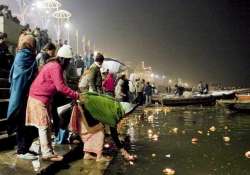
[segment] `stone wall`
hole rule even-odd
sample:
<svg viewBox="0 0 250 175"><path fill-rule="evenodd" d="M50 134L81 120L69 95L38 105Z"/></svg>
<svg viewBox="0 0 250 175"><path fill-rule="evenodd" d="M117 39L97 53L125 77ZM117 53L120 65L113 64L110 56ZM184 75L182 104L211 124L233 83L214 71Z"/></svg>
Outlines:
<svg viewBox="0 0 250 175"><path fill-rule="evenodd" d="M18 39L19 35L19 34L21 31L23 27L23 26L20 25L16 23L11 20L7 19L2 16L0 16L0 32L4 32L7 33L8 37L8 41L10 45L12 45L15 49L15 47L17 44Z"/></svg>

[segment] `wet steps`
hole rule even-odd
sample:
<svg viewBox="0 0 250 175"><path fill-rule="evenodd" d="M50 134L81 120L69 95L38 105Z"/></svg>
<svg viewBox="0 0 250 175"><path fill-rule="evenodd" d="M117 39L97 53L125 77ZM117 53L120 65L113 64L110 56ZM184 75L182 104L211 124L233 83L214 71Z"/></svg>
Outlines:
<svg viewBox="0 0 250 175"><path fill-rule="evenodd" d="M13 148L15 144L15 134L9 135L8 136L7 129L7 121L6 119L7 115L7 111L9 100L10 93L9 90L10 85L8 81L9 73L9 71L5 70L0 68L0 150L6 149Z"/></svg>
<svg viewBox="0 0 250 175"><path fill-rule="evenodd" d="M9 100L10 99L0 99L0 120L6 118L7 116L7 111Z"/></svg>
<svg viewBox="0 0 250 175"><path fill-rule="evenodd" d="M9 98L10 95L9 88L0 88L0 99L5 99Z"/></svg>

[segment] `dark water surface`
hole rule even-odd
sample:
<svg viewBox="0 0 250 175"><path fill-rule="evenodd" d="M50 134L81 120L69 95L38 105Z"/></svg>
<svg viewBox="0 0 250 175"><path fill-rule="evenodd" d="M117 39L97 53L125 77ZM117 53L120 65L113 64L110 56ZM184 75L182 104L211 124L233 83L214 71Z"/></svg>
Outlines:
<svg viewBox="0 0 250 175"><path fill-rule="evenodd" d="M138 160L132 165L126 162L119 157L116 157L106 172L106 174L129 175L154 175L163 174L162 171L165 168L171 168L175 170L177 175L250 175L250 159L245 158L245 152L250 150L250 116L246 114L231 114L221 108L211 107L213 108L193 107L186 108L172 108L170 111L164 110L160 112L155 109L148 111L144 117L137 115L132 116L127 120L125 130L131 137L132 145L132 152L138 156ZM192 143L192 138L198 138L197 144ZM230 142L225 142L223 137L230 137ZM209 130L214 125L215 131L213 132ZM151 138L159 136L157 141ZM151 136L149 130L153 130Z"/></svg>
<svg viewBox="0 0 250 175"><path fill-rule="evenodd" d="M105 164L96 164L95 161L89 162L83 161L82 159L72 163L70 169L64 170L58 173L60 175L68 175L87 174L100 175L104 173L107 175L159 175L163 174L162 170L166 168L171 168L175 170L177 175L250 175L250 159L245 158L245 152L250 150L250 115L244 114L232 114L219 107L187 107L185 108L173 108L169 109L155 108L146 109L146 114L144 116L139 114L133 114L123 122L122 131L130 136L131 140L131 152L137 155L138 159L136 162L130 163L123 160L120 155L116 156L111 163L111 165ZM198 138L197 144L192 144L192 138ZM230 142L226 142L222 139L226 136L230 138ZM214 126L211 130L208 129Z"/></svg>

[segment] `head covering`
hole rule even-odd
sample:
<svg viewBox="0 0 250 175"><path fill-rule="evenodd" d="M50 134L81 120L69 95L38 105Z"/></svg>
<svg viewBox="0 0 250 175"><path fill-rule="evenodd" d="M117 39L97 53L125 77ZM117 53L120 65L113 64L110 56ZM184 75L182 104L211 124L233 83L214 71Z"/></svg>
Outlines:
<svg viewBox="0 0 250 175"><path fill-rule="evenodd" d="M57 55L57 57L68 58L69 59L73 58L73 54L72 49L69 45L64 45L58 50Z"/></svg>
<svg viewBox="0 0 250 175"><path fill-rule="evenodd" d="M135 109L137 105L135 104L124 102L120 102L121 105L125 113L125 115L130 113Z"/></svg>
<svg viewBox="0 0 250 175"><path fill-rule="evenodd" d="M28 34L21 34L18 41L18 50L25 49L29 49L33 51L36 49L36 41L34 37L32 35Z"/></svg>

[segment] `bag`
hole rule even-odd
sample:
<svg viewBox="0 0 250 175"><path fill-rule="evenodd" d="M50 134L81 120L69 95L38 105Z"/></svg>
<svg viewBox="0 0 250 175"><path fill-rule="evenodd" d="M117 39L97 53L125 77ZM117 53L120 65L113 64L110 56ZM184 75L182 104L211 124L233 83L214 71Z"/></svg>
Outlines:
<svg viewBox="0 0 250 175"><path fill-rule="evenodd" d="M86 69L88 70L85 70L79 81L78 88L79 88L81 92L88 90L89 86L89 81L90 73L90 69Z"/></svg>

